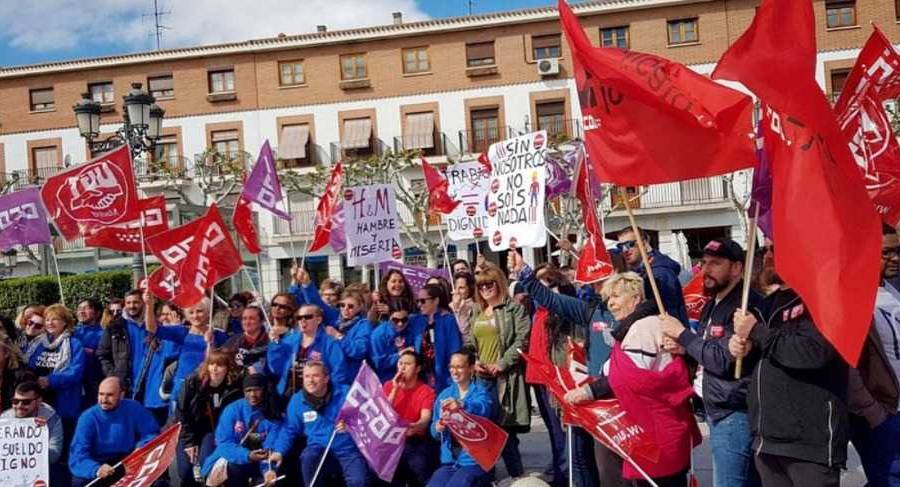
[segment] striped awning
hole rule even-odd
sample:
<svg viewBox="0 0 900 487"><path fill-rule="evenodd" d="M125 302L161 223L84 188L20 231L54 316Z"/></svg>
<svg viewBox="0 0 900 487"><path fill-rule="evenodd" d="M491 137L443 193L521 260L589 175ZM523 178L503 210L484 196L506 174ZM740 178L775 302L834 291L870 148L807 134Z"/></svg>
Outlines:
<svg viewBox="0 0 900 487"><path fill-rule="evenodd" d="M341 143L342 149L360 149L367 148L371 145L372 127L372 120L369 118L364 118L360 119L350 119L344 120L343 134Z"/></svg>
<svg viewBox="0 0 900 487"><path fill-rule="evenodd" d="M425 112L423 113L411 113L406 115L406 133L404 137L404 149L428 149L434 147L434 112Z"/></svg>
<svg viewBox="0 0 900 487"><path fill-rule="evenodd" d="M297 125L287 125L283 126L280 138L278 152L279 157L283 159L303 159L307 157L306 149L309 139L309 126L305 124L299 124Z"/></svg>

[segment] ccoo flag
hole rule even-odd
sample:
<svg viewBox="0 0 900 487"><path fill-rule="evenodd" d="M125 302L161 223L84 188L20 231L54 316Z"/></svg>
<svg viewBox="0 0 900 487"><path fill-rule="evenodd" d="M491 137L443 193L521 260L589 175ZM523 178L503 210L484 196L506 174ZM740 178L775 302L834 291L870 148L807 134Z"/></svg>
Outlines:
<svg viewBox="0 0 900 487"><path fill-rule="evenodd" d="M267 139L260 150L258 158L251 173L245 182L241 197L245 199L256 203L280 218L289 221L292 217L278 207L283 198L281 185L278 176L271 148Z"/></svg>
<svg viewBox="0 0 900 487"><path fill-rule="evenodd" d="M51 237L47 217L40 196L38 188L32 187L8 194L0 197L0 251L7 251L16 245L47 244L51 243Z"/></svg>

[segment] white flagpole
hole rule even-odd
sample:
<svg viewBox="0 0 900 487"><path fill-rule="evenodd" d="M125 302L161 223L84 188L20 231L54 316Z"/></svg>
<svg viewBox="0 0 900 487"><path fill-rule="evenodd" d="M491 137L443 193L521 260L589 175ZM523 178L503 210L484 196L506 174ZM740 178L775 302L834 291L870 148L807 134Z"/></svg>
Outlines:
<svg viewBox="0 0 900 487"><path fill-rule="evenodd" d="M260 308L264 317L266 328L267 331L271 329L271 323L265 310L265 307L263 303L265 300L263 296L261 295L259 290L254 283L252 277L249 273L245 266L242 268L254 292L259 296L260 302Z"/></svg>
<svg viewBox="0 0 900 487"><path fill-rule="evenodd" d="M314 487L315 482L319 475L337 432L336 429L334 429L323 453L313 477L309 483L309 487Z"/></svg>
<svg viewBox="0 0 900 487"><path fill-rule="evenodd" d="M289 243L291 251L292 256L295 264L299 266L297 259L295 245L293 237L294 234L293 229L293 214L291 208L290 198L289 193L286 197L286 206L288 215L292 217L288 220L289 234Z"/></svg>
<svg viewBox="0 0 900 487"><path fill-rule="evenodd" d="M60 299L60 303L64 306L66 305L65 300L61 278L60 270L57 255L52 241L49 245L54 262L57 280L59 288Z"/></svg>
<svg viewBox="0 0 900 487"><path fill-rule="evenodd" d="M271 483L276 483L286 477L286 475L281 475L272 480ZM257 485L254 487L264 487L271 484L267 481L264 481L264 482Z"/></svg>
<svg viewBox="0 0 900 487"><path fill-rule="evenodd" d="M141 249L143 270L144 278L145 280L149 278L147 263L144 230L144 218L143 211L141 211L140 216L140 224L139 228L141 243ZM141 283L137 283L138 285ZM149 290L149 284L148 287Z"/></svg>
<svg viewBox="0 0 900 487"><path fill-rule="evenodd" d="M567 443L569 483L569 487L574 487L574 478L573 455L573 435L571 423L570 425L566 425L567 431Z"/></svg>

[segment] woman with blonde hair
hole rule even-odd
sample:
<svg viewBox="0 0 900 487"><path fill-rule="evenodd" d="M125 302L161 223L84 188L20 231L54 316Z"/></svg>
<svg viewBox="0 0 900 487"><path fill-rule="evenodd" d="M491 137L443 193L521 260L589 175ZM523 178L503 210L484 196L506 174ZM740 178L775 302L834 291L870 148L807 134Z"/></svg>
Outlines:
<svg viewBox="0 0 900 487"><path fill-rule="evenodd" d="M15 326L17 330L17 335L12 337L16 345L23 354L28 351L28 345L36 338L44 332L44 314L45 306L38 304L29 304L22 308L21 312L17 316L15 320Z"/></svg>

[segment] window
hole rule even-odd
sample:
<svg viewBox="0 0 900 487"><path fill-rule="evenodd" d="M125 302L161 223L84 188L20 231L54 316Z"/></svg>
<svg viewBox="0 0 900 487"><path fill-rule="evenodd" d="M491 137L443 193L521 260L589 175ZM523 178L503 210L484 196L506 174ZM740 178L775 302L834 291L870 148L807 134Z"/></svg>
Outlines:
<svg viewBox="0 0 900 487"><path fill-rule="evenodd" d="M403 49L404 74L421 73L430 71L430 65L428 55L427 47L417 47L415 48Z"/></svg>
<svg viewBox="0 0 900 487"><path fill-rule="evenodd" d="M302 61L287 61L279 63L280 83L281 86L287 86L300 85L305 83L305 79Z"/></svg>
<svg viewBox="0 0 900 487"><path fill-rule="evenodd" d="M216 152L224 156L232 157L237 155L240 149L239 144L239 135L237 130L225 130L221 131L215 131L211 132L212 145Z"/></svg>
<svg viewBox="0 0 900 487"><path fill-rule="evenodd" d="M629 47L629 26L620 26L618 27L604 28L600 29L600 39L601 47L610 47L628 49Z"/></svg>
<svg viewBox="0 0 900 487"><path fill-rule="evenodd" d="M553 138L566 133L565 112L565 101L550 101L540 103L536 105L537 124L537 130L546 130L549 137Z"/></svg>
<svg viewBox="0 0 900 487"><path fill-rule="evenodd" d="M89 92L93 101L103 104L111 104L115 102L113 82L104 82L102 83L93 83L88 85Z"/></svg>
<svg viewBox="0 0 900 487"><path fill-rule="evenodd" d="M178 153L177 139L176 135L162 135L155 144L154 153L154 161L163 169L170 171L179 171L183 169Z"/></svg>
<svg viewBox="0 0 900 487"><path fill-rule="evenodd" d="M282 126L279 140L278 155L280 159L287 161L288 166L298 165L308 159L309 129L309 124L292 124Z"/></svg>
<svg viewBox="0 0 900 487"><path fill-rule="evenodd" d="M668 21L668 41L669 45L673 45L698 42L699 41L698 28L698 18L692 18L690 19L684 19Z"/></svg>
<svg viewBox="0 0 900 487"><path fill-rule="evenodd" d="M44 111L51 110L55 108L53 88L44 88L42 89L36 89L30 90L30 111Z"/></svg>
<svg viewBox="0 0 900 487"><path fill-rule="evenodd" d="M895 0L895 19L900 22L900 0Z"/></svg>
<svg viewBox="0 0 900 487"><path fill-rule="evenodd" d="M45 179L56 174L60 168L59 157L58 159L59 152L57 146L50 146L48 147L36 147L32 149L32 161L33 159L32 175L37 178L41 179Z"/></svg>
<svg viewBox="0 0 900 487"><path fill-rule="evenodd" d="M421 112L419 113L407 113L405 116L405 126L403 140L403 148L406 150L419 149L425 151L427 155L433 155L433 150L435 147L435 133L434 112Z"/></svg>
<svg viewBox="0 0 900 487"><path fill-rule="evenodd" d="M826 24L828 28L837 28L857 25L856 10L856 4L855 0L843 1L826 1Z"/></svg>
<svg viewBox="0 0 900 487"><path fill-rule="evenodd" d="M533 56L534 60L550 58L557 58L561 57L561 38L560 34L552 34L548 35L536 36L532 37L532 42Z"/></svg>
<svg viewBox="0 0 900 487"><path fill-rule="evenodd" d="M466 44L467 67L491 66L495 64L494 49L494 41L488 42Z"/></svg>
<svg viewBox="0 0 900 487"><path fill-rule="evenodd" d="M161 99L174 98L173 79L172 75L161 75L163 76L148 77L148 89L151 95L158 100Z"/></svg>
<svg viewBox="0 0 900 487"><path fill-rule="evenodd" d="M372 118L358 118L356 119L347 119L343 120L343 129L341 143L342 149L355 151L355 154L360 155L371 153L372 145Z"/></svg>
<svg viewBox="0 0 900 487"><path fill-rule="evenodd" d="M365 54L351 54L349 55L344 55L340 57L341 66L342 80L346 80L365 79L367 76Z"/></svg>
<svg viewBox="0 0 900 487"><path fill-rule="evenodd" d="M832 102L836 102L839 98L844 87L851 69L835 69L830 72L831 90L831 96Z"/></svg>
<svg viewBox="0 0 900 487"><path fill-rule="evenodd" d="M234 73L233 69L226 70L210 71L208 75L209 85L209 93L213 94L218 93L227 93L235 91L235 86Z"/></svg>
<svg viewBox="0 0 900 487"><path fill-rule="evenodd" d="M481 152L486 153L491 144L500 141L499 110L495 108L472 110L470 114L472 132L471 136L472 150L473 153Z"/></svg>

